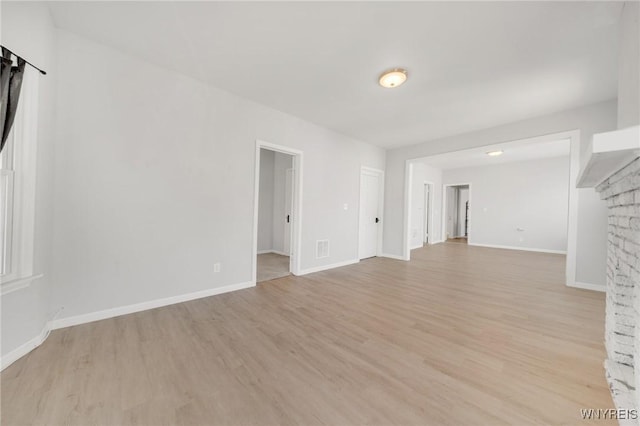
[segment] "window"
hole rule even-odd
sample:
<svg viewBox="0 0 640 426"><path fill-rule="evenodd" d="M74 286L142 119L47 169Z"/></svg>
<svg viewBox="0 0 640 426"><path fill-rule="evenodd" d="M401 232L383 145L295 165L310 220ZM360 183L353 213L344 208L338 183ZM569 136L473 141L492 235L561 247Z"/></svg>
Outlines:
<svg viewBox="0 0 640 426"><path fill-rule="evenodd" d="M33 276L33 260L35 205L37 136L38 120L38 91L39 73L27 68L24 75L20 98L14 123L4 148L0 154L0 282L3 294L9 289L20 288L29 285L31 280L38 278Z"/></svg>
<svg viewBox="0 0 640 426"><path fill-rule="evenodd" d="M13 233L14 196L15 180L15 171L14 150L16 135L15 127L20 124L18 111L15 121L14 129L12 129L6 142L5 146L0 154L0 234L3 238L0 242L0 277L5 278L13 278L16 268L12 264L15 259L12 259Z"/></svg>

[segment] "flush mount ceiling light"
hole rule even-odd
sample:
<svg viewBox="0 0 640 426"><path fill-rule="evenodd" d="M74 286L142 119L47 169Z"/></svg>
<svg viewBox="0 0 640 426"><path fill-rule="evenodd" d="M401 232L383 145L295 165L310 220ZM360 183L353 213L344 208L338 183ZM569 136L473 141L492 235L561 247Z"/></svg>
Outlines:
<svg viewBox="0 0 640 426"><path fill-rule="evenodd" d="M379 83L382 87L389 88L393 88L397 87L401 85L406 81L407 77L407 71L402 68L396 68L383 72L379 78Z"/></svg>
<svg viewBox="0 0 640 426"><path fill-rule="evenodd" d="M487 152L487 155L492 156L498 156L503 154L503 151L501 150L495 150L497 151L493 151Z"/></svg>

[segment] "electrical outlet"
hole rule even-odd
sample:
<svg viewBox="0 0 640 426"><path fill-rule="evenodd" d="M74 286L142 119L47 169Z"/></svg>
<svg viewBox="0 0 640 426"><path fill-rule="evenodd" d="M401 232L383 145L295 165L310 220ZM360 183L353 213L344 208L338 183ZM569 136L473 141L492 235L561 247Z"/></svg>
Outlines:
<svg viewBox="0 0 640 426"><path fill-rule="evenodd" d="M214 273L219 273L221 270L221 264L219 263L214 263Z"/></svg>

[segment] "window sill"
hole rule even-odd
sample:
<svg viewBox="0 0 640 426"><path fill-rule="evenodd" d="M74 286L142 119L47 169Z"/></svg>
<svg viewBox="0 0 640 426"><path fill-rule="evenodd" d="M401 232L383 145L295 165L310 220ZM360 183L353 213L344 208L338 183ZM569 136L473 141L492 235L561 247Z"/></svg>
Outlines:
<svg viewBox="0 0 640 426"><path fill-rule="evenodd" d="M42 278L45 274L37 274L21 278L14 279L0 284L0 294L3 296L10 293L17 291L30 286L32 281Z"/></svg>

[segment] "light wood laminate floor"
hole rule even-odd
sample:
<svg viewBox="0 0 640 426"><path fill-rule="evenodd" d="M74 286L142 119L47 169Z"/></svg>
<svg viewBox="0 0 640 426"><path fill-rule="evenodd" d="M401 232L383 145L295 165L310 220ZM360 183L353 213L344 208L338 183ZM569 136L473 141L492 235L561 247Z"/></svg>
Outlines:
<svg viewBox="0 0 640 426"><path fill-rule="evenodd" d="M263 282L290 275L289 256L280 255L275 253L265 253L257 255L257 282Z"/></svg>
<svg viewBox="0 0 640 426"><path fill-rule="evenodd" d="M253 288L55 331L43 345L7 368L2 374L2 424L145 425L177 424L206 425L332 425L387 424L416 425L582 424L579 408L612 408L603 370L604 294L564 287L564 256L476 247L455 243L444 243L413 251L411 263L375 257L354 265L300 277L285 277Z"/></svg>
<svg viewBox="0 0 640 426"><path fill-rule="evenodd" d="M467 241L467 237L453 237L455 238L451 238L447 239L447 243L460 243L467 244L468 240Z"/></svg>

